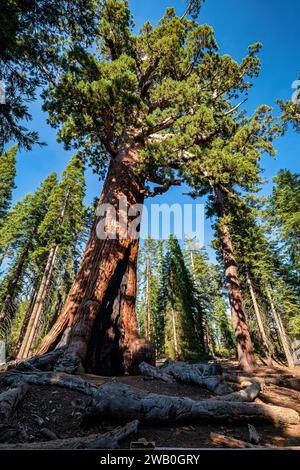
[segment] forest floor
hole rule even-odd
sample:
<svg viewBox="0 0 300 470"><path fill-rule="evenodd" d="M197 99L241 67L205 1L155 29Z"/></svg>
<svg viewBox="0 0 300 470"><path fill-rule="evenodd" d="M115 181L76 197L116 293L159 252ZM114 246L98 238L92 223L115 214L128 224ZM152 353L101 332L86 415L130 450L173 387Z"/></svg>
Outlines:
<svg viewBox="0 0 300 470"><path fill-rule="evenodd" d="M90 404L91 398L79 392L55 386L30 385L26 398L17 407L10 425L20 428L22 442L35 442L58 438L77 437L95 433L103 433L111 430L121 423L105 420L101 420L97 417L85 419L85 410ZM140 424L138 434L122 443L122 448L128 448L131 442L142 438L154 443L156 447L169 448L211 448L217 446L211 441L210 433L217 433L245 441L249 441L248 423L239 424L227 422L210 424L209 422L204 424L178 425L171 424L147 425ZM195 400L213 398L214 394L196 385L189 385L177 382L169 384L159 380L141 376L126 376L117 378L117 381L131 386L142 391L180 397L188 397ZM276 427L270 424L255 423L255 428L261 438L260 447L274 446L278 447L295 446L300 446L300 426L284 427ZM265 386L263 391L255 401L257 403L266 403L294 409L300 414L300 388L298 390L271 384ZM285 367L270 368L262 366L255 376L280 378L289 374L295 378L300 378L300 366L292 370ZM93 384L100 385L112 379L84 374L83 378ZM238 372L238 365L233 361L222 361L222 366L225 372L231 373ZM20 442L20 434L10 435L8 440L3 435L1 442ZM8 388L2 385L0 389L0 393ZM234 388L239 389L232 384Z"/></svg>

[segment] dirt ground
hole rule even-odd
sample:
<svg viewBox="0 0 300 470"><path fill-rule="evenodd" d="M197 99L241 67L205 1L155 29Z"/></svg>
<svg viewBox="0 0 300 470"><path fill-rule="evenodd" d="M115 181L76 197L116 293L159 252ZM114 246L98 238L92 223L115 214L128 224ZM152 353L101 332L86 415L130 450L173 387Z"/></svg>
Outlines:
<svg viewBox="0 0 300 470"><path fill-rule="evenodd" d="M1 442L26 442L45 441L50 439L82 436L95 433L103 433L112 429L117 425L122 423L110 422L95 416L86 419L86 410L91 403L91 398L81 393L54 386L37 386L31 385L26 397L16 410L7 433L2 433ZM154 443L156 447L187 448L208 448L215 447L210 438L210 432L220 433L249 442L248 423L237 425L229 422L217 424L207 423L203 424L179 425L140 425L138 435L123 443L122 447L127 449L130 445L130 441L143 438ZM183 397L187 397L197 400L201 400L213 397L213 394L198 386L177 383L167 384L159 380L138 376L125 376L116 380L147 392ZM277 428L270 424L249 423L254 425L261 438L261 447L270 446L300 446L300 426L284 427ZM265 387L257 402L264 402L294 409L300 413L300 389L298 391L275 385L270 385ZM261 366L260 372L255 375L279 377L288 374L295 377L300 377L300 368L291 371L286 368L269 369ZM85 375L84 378L94 384L100 384L106 382L109 378ZM237 371L237 365L233 362L226 361L222 365L227 372ZM2 386L0 392L6 389Z"/></svg>

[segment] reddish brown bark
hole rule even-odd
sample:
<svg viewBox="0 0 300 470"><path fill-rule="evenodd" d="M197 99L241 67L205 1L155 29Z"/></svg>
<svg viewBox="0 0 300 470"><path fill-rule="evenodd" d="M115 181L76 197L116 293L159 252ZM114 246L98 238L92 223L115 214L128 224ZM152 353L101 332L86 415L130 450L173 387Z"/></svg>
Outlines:
<svg viewBox="0 0 300 470"><path fill-rule="evenodd" d="M97 237L97 228L100 218L96 216L91 232L77 275L67 299L64 309L52 329L42 342L37 352L42 355L54 348L60 340L66 328L70 327L70 336L67 349L59 367L63 369L65 364L69 364L72 358L88 370L98 373L117 373L114 369L116 364L118 370L122 355L119 344L121 332L115 303L118 297L122 280L128 266L133 238L129 235L124 238L120 237L119 228L117 224L117 237L113 239L107 238L103 240ZM125 149L111 162L98 207L104 204L111 204L120 218L125 215L119 211L119 202L122 197L127 197L127 208L135 204L142 204L144 199L144 182L134 174L133 169L137 156L137 150ZM113 224L112 220L108 219L109 224Z"/></svg>
<svg viewBox="0 0 300 470"><path fill-rule="evenodd" d="M129 260L127 271L123 279L123 290L124 294L122 298L121 313L120 322L121 320L121 330L120 347L123 357L124 370L129 373L139 373L138 365L142 362L145 361L151 364L155 365L155 348L148 338L141 338L138 331L138 326L136 316L137 273L137 264L139 245L138 240L134 240L131 245ZM122 284L121 286L121 293L122 291Z"/></svg>
<svg viewBox="0 0 300 470"><path fill-rule="evenodd" d="M219 232L222 245L222 249L225 268L225 274L228 292L231 308L233 321L234 331L237 342L237 346L238 358L241 366L244 370L251 371L257 366L253 352L253 346L247 324L240 284L237 263L235 259L230 230L228 225L226 222L227 215L225 197L221 189L215 187L215 191L219 220Z"/></svg>

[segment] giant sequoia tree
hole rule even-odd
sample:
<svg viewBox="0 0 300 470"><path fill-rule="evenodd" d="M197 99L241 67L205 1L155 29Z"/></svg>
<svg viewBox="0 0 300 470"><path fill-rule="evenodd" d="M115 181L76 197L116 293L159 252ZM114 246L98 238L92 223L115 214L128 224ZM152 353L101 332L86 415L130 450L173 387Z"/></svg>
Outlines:
<svg viewBox="0 0 300 470"><path fill-rule="evenodd" d="M215 64L220 75L222 93L247 88L243 75L252 74L257 65L256 48L251 48L249 55L239 65L228 56L222 57L216 52L217 46L211 28L206 25L200 26L186 15L178 18L173 9L168 9L156 28L146 22L139 36L131 35L131 18L126 1L111 0L103 3L102 16L96 53L89 53L77 47L69 49L62 59L61 66L64 70L58 83L50 88L46 104L51 124L59 128L59 138L69 147L73 144L85 153L94 167L103 174L108 171L99 205L112 204L119 217L119 200L126 199L127 207L143 203L145 195L155 195L168 189L170 185L178 183L172 171L180 166L183 153L179 136L173 141L173 136L177 133L197 135L205 147L205 137L210 131L210 117L216 112L220 118L229 110L220 103L213 79ZM39 348L39 353L45 353L57 345L65 330L69 327L71 331L67 349L59 367L63 370L76 370L80 364L93 370L96 363L103 362L101 349L114 351L115 363L120 365L120 338L125 327L112 320L115 302L119 297L119 287L130 266L136 263L136 241L129 236L121 238L118 223L116 239L99 240L96 231L99 218L95 222L75 282L72 287L62 314ZM90 339L96 328L108 330L100 342ZM124 298L132 298L132 293L126 293L126 286L131 289L134 284L127 282L125 288ZM151 193L147 187L149 181L159 184ZM121 348L130 350L131 342L130 336ZM129 307L130 314L128 318L134 316L134 300ZM107 224L111 227L115 223L106 217ZM193 2L194 6L198 9L200 2ZM86 358L93 358L91 363Z"/></svg>

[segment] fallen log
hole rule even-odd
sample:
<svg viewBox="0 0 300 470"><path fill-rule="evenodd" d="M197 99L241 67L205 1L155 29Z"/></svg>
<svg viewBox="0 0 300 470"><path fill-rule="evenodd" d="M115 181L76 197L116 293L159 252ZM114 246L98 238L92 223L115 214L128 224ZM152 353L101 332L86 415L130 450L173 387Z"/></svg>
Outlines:
<svg viewBox="0 0 300 470"><path fill-rule="evenodd" d="M93 395L97 389L97 387L84 380L79 376L71 376L67 374L56 372L35 372L37 373L15 372L13 371L1 374L0 375L0 384L14 385L20 383L25 383L33 385L56 385L54 386L69 388L67 389L78 391L90 396L94 396Z"/></svg>
<svg viewBox="0 0 300 470"><path fill-rule="evenodd" d="M218 395L230 394L233 390L226 382L223 375L208 375L209 371L215 374L219 370L215 364L189 364L182 362L175 362L173 363L169 363L161 368L162 373L171 375L178 380L185 383L194 384L201 386Z"/></svg>
<svg viewBox="0 0 300 470"><path fill-rule="evenodd" d="M268 421L276 425L291 425L300 423L299 415L295 410L269 405L210 399L201 401L197 401L187 398L182 398L149 393L145 394L141 391L115 381L111 381L99 386L94 396L96 410L102 416L125 420L136 418L143 422L190 422L223 421L231 420L234 421Z"/></svg>
<svg viewBox="0 0 300 470"><path fill-rule="evenodd" d="M230 394L214 398L217 400L229 401L242 402L251 402L255 400L261 391L262 389L262 385L258 382L254 381L244 389L237 392L230 393Z"/></svg>
<svg viewBox="0 0 300 470"><path fill-rule="evenodd" d="M64 352L65 348L59 348L61 349L56 349L44 355L40 356L33 356L32 358L23 360L14 360L9 362L2 366L0 370L5 371L13 370L13 369L21 371L27 371L50 370L54 367L59 358Z"/></svg>
<svg viewBox="0 0 300 470"><path fill-rule="evenodd" d="M257 448L257 446L247 442L231 437L216 433L211 433L210 436L212 442L216 445L221 447L232 448Z"/></svg>
<svg viewBox="0 0 300 470"><path fill-rule="evenodd" d="M54 385L79 391L93 397L95 404L96 411L102 415L127 421L135 419L145 422L165 422L192 421L196 422L203 421L225 421L229 419L233 421L268 421L276 425L292 425L300 423L299 414L294 410L266 404L259 404L212 399L200 401L156 394L145 394L141 391L113 380L98 387L87 382L81 378L59 373L21 373L11 372L0 375L0 383L13 384L19 381L39 385Z"/></svg>
<svg viewBox="0 0 300 470"><path fill-rule="evenodd" d="M258 376L248 376L235 374L231 374L225 373L224 376L227 381L242 384L240 383L246 382L250 380L254 380L263 384L270 385L275 385L291 389L296 391L300 391L300 377L290 377L290 375L285 377L263 376L262 377Z"/></svg>
<svg viewBox="0 0 300 470"><path fill-rule="evenodd" d="M164 371L151 365L145 362L141 362L143 363L139 364L139 369L142 375L155 378L156 379L161 380L167 383L173 383L174 381L171 375L168 374L163 372Z"/></svg>
<svg viewBox="0 0 300 470"><path fill-rule="evenodd" d="M192 364L185 362L181 361L177 361L167 360L160 368L160 370L164 370L172 368L175 364L179 367L183 367L187 368L191 367L198 370L200 374L204 377L220 375L222 375L222 367L219 362L205 363L198 363Z"/></svg>
<svg viewBox="0 0 300 470"><path fill-rule="evenodd" d="M120 442L137 433L139 424L138 420L130 422L123 426L120 426L111 431L104 434L94 434L87 436L72 438L60 439L48 441L30 443L0 444L0 450L23 449L30 450L57 449L115 449L119 447Z"/></svg>
<svg viewBox="0 0 300 470"><path fill-rule="evenodd" d="M24 383L15 388L12 388L0 394L0 422L3 423L8 421L17 405L21 401L28 390L28 384Z"/></svg>

